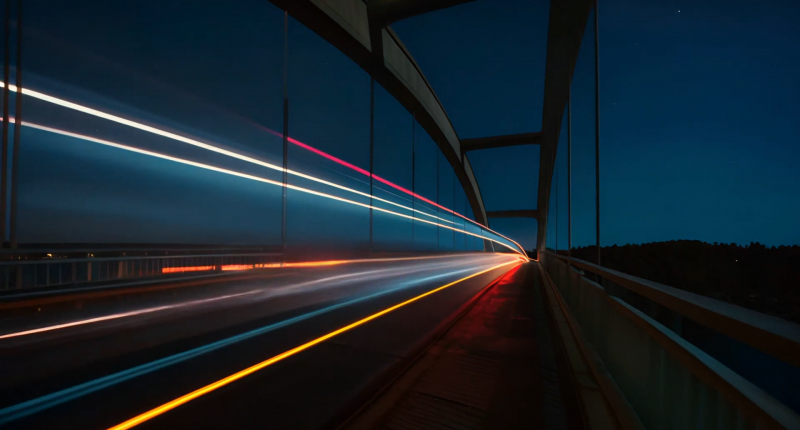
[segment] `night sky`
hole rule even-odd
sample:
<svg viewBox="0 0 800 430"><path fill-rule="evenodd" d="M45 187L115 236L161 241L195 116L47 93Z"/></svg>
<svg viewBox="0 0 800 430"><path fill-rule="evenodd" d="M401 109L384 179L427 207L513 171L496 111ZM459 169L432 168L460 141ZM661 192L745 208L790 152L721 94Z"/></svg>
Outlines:
<svg viewBox="0 0 800 430"><path fill-rule="evenodd" d="M800 167L800 81L800 4L789 1L642 2L611 0L602 2L600 16L602 243L619 244L681 239L775 245L800 243ZM114 2L26 0L23 79L30 88L280 163L283 89L283 13L265 1L159 1L131 5ZM21 242L169 242L273 244L280 240L280 189L197 169L27 128L23 130L20 200ZM461 138L539 131L541 120L548 13L547 1L482 0L396 23L393 27L426 74ZM290 136L364 169L369 167L369 75L301 24L289 19ZM417 148L416 192L464 213L465 196L454 187L452 171L440 154L438 190L436 186L437 148L406 111L377 84L375 91L376 174L411 189L411 141ZM594 52L582 48L573 82L573 245L594 242ZM280 174L38 101L25 99L24 120L280 180ZM535 208L539 148L527 146L469 153L488 210ZM365 246L368 211L290 193L288 235L297 245ZM289 151L291 167L368 193L368 178L294 146ZM400 249L411 233L411 222L377 216L375 237L385 249ZM461 249L477 246L449 233L414 226L419 249ZM491 226L533 248L536 226L532 220L497 220ZM566 245L565 131L559 150L559 249ZM380 189L375 194L402 201L390 189ZM584 44L594 45L592 24Z"/></svg>
<svg viewBox="0 0 800 430"><path fill-rule="evenodd" d="M646 2L607 0L600 4L601 214L601 241L605 245L684 239L743 244L755 241L774 246L800 243L800 121L800 3L792 1L672 1ZM394 27L427 75L462 138L539 130L542 103L548 2L479 1L398 23ZM595 191L594 146L594 26L591 22L573 79L573 245L594 244ZM511 160L510 171L505 170L507 159L492 159L492 150L480 151L480 166L493 166L495 178L485 179L488 172L479 171L480 186L490 209L496 201L516 210L521 188L507 186L503 180L528 183L536 174L537 159L527 170L517 168L518 160ZM559 248L566 248L566 137L562 135L559 154ZM551 218L550 237L555 234Z"/></svg>

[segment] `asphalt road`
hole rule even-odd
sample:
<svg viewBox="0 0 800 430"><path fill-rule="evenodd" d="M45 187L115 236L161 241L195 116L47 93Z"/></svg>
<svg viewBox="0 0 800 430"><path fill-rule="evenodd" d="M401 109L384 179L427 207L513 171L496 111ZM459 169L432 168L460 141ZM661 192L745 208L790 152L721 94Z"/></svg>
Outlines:
<svg viewBox="0 0 800 430"><path fill-rule="evenodd" d="M387 371L406 361L435 329L496 278L517 265L518 256L478 253L293 269L271 269L253 274L249 279L222 279L210 284L132 293L35 312L11 314L0 321L0 428L108 429L260 363L262 367L139 423L135 428L227 428L317 429L333 426L357 406ZM264 361L422 294L504 263L509 263L426 296L264 367Z"/></svg>

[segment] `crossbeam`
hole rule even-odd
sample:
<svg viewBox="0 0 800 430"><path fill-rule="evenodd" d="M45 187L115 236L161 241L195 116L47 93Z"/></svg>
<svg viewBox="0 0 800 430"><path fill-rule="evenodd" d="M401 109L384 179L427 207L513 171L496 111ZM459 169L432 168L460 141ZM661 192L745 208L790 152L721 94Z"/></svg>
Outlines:
<svg viewBox="0 0 800 430"><path fill-rule="evenodd" d="M487 218L529 218L538 219L539 215L537 210L502 210L498 211L486 211Z"/></svg>
<svg viewBox="0 0 800 430"><path fill-rule="evenodd" d="M531 144L537 145L541 144L543 136L541 132L533 132L531 133L525 133L487 137L466 139L461 139L461 148L462 152L485 149Z"/></svg>

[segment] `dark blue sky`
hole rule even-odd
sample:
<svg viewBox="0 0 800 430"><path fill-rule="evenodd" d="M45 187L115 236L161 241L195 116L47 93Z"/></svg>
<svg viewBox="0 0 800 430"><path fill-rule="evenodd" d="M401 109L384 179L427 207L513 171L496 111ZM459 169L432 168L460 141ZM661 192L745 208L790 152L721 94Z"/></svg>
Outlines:
<svg viewBox="0 0 800 430"><path fill-rule="evenodd" d="M619 244L681 239L778 245L800 243L800 167L800 47L800 4L789 1L642 2L609 0L600 5L602 242ZM281 129L283 13L265 1L179 1L145 2L134 8L115 2L26 0L25 73L29 87L137 119L280 163L280 140L268 131ZM87 144L34 131L23 135L20 238L32 241L172 241L268 243L278 241L279 194L236 179L227 179L109 150L79 149ZM393 26L432 84L461 138L538 131L541 121L548 14L548 1L483 0L399 22ZM309 30L290 19L289 60L290 135L363 168L368 168L369 120L369 76ZM407 112L378 85L376 89L376 174L409 188L412 134L418 150L417 192L463 212L466 201L462 190L453 191L452 172L441 158L437 190L435 146ZM594 241L594 100L593 51L582 48L573 84L573 169L574 245L585 245ZM470 153L488 210L535 208L538 173L538 147L528 146ZM162 139L26 100L25 119L253 173L270 174ZM366 239L364 213L299 198L288 207L295 222L288 231L302 245L326 234L331 244L348 240L360 247ZM292 147L290 166L368 192L364 177ZM375 222L386 248L398 248L411 233L411 223L381 218ZM492 226L532 247L535 240L535 221L498 219ZM566 234L565 141L562 135L559 159L559 246L564 248ZM453 234L415 229L425 247L452 246ZM590 25L585 44L594 44Z"/></svg>
<svg viewBox="0 0 800 430"><path fill-rule="evenodd" d="M747 243L755 240L769 245L800 244L800 121L800 3L791 1L672 1L650 2L607 0L600 4L600 50L602 243L619 244L678 239ZM398 23L394 27L429 78L462 138L537 130L540 123L548 2L479 1ZM573 83L573 232L575 245L594 244L594 83L593 22L585 42L590 49L582 49ZM528 170L517 168L521 160L492 155L493 150L480 151L479 165L494 167L494 174L479 171L479 181L487 202L500 202L516 210L521 188L504 186L507 180L518 184L536 174L537 159L532 158ZM559 248L566 245L566 138L562 137L560 150ZM503 169L509 159L513 170Z"/></svg>

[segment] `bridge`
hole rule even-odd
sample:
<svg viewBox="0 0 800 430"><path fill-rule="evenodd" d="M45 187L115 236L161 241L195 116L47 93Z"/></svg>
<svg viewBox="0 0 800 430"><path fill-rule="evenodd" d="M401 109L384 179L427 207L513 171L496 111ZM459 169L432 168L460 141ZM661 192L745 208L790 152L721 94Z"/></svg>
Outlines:
<svg viewBox="0 0 800 430"><path fill-rule="evenodd" d="M603 267L600 252L598 41L596 3L586 0L549 0L542 111L525 132L460 138L435 90L391 25L468 2L464 0L278 0L224 4L145 4L137 13L102 4L50 2L36 9L21 1L6 3L0 219L0 428L127 429L132 428L547 429L800 429L800 326L792 322ZM597 256L592 262L572 257L572 206L558 208L557 156L567 154L567 190L571 193L572 84L581 51L592 59L597 197ZM525 180L509 184L522 201L536 206L488 207L473 163L495 150L510 147L534 149L539 156L526 161ZM191 62L213 57L195 76L171 75L175 63ZM530 241L495 226L503 219L524 220ZM558 209L568 213L567 238L558 238ZM157 42L147 47L124 34L157 34ZM88 19L84 37L71 26ZM153 64L137 73L125 64ZM170 86L148 75L159 72Z"/></svg>

